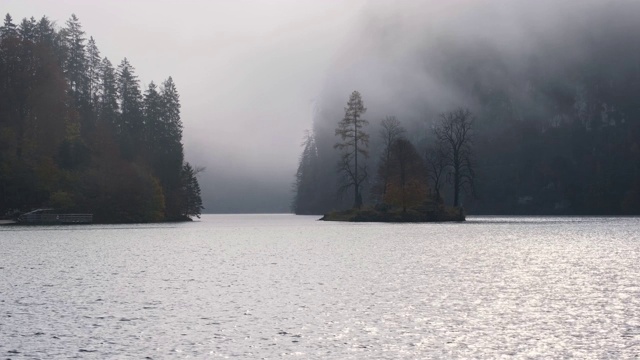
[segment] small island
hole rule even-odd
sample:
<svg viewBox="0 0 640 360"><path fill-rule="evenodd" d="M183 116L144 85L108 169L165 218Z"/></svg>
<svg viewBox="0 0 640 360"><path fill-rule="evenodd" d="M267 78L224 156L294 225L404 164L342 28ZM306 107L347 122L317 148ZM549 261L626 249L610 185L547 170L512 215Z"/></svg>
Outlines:
<svg viewBox="0 0 640 360"><path fill-rule="evenodd" d="M334 134L340 139L333 147L341 152L337 164L338 196L348 192L353 195L353 207L347 210L326 212L320 220L327 221L407 223L438 222L465 222L465 212L460 203L461 194L473 191L474 170L472 164L472 138L473 116L467 108L459 108L440 115L440 121L433 129L433 142L420 153L410 140L406 130L394 116L389 116L381 121L377 167L374 179L370 183L367 162L369 155L369 134L363 129L369 122L361 117L366 111L361 94L355 90L349 97L344 117L338 124ZM300 214L309 210L305 206L311 198L319 198L312 183L319 177L310 165L317 153L314 137L307 133L296 180L296 197L294 201L294 212ZM442 194L446 182L453 191L453 206L446 206ZM365 205L367 201L375 205Z"/></svg>
<svg viewBox="0 0 640 360"><path fill-rule="evenodd" d="M466 217L463 209L459 207L446 207L441 204L437 204L433 202L426 202L420 206L410 208L405 211L401 208L395 207L391 207L386 204L380 204L373 207L364 207L360 209L353 209L342 211L337 211L331 212L323 216L320 220L326 221L365 222L411 223L438 222L464 222Z"/></svg>

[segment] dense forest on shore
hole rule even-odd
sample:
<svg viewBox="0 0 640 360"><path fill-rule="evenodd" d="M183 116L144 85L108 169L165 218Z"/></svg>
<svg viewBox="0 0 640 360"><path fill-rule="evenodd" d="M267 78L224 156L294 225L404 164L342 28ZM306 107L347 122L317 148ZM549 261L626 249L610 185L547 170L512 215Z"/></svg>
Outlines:
<svg viewBox="0 0 640 360"><path fill-rule="evenodd" d="M468 108L474 116L472 161L474 168L474 186L462 195L460 202L468 212L476 214L640 215L640 22L636 21L640 6L636 1L623 1L585 2L583 7L545 6L531 3L511 9L507 4L496 15L486 8L472 8L455 18L432 23L419 16L415 25L407 18L393 23L388 15L369 18L362 27L362 46L355 40L349 49L350 63L335 71L316 109L313 128L306 137L296 179L293 209L297 214L321 214L351 207L353 196L337 196L342 183L335 165L340 163L340 151L334 148L337 140L335 129L343 114L345 95L356 87L367 100L370 139L368 169L378 169L384 148L384 137L378 136L382 121L389 116L395 116L407 130L406 135L424 161L435 156L437 139L436 128L441 114L458 107ZM382 201L376 194L377 176L371 170L361 192L364 204L377 204ZM451 170L449 166L440 180L444 180L441 195L446 203L454 203ZM434 189L432 171L427 184Z"/></svg>
<svg viewBox="0 0 640 360"><path fill-rule="evenodd" d="M184 161L179 94L171 76L158 85L152 81L143 93L134 68L125 57L116 68L107 57L102 57L94 39L86 36L78 18L73 14L61 29L46 17L25 19L16 24L8 13L0 30L0 215L27 211L35 208L50 207L69 212L90 212L96 222L141 222L186 220L199 215L202 209L197 173L202 170Z"/></svg>

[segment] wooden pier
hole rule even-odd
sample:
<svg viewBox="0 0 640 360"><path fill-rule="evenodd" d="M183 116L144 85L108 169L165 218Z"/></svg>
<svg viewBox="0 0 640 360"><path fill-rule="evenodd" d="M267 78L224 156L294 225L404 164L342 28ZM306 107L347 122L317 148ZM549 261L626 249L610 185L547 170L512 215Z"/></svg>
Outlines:
<svg viewBox="0 0 640 360"><path fill-rule="evenodd" d="M32 225L39 225L58 224L62 225L69 224L89 224L93 222L93 214L72 214L56 213L51 209L38 209L21 215L18 219L18 224Z"/></svg>

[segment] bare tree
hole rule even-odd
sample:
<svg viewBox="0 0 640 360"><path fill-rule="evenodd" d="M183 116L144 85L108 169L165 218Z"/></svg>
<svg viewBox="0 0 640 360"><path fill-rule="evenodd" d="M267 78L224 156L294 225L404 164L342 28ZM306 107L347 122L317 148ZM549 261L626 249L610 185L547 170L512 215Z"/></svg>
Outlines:
<svg viewBox="0 0 640 360"><path fill-rule="evenodd" d="M338 165L338 171L343 177L343 181L339 191L343 192L350 187L354 186L354 208L360 208L362 205L361 186L368 176L366 165L363 160L368 157L368 151L369 135L361 129L369 122L361 117L367 110L364 106L361 95L358 91L354 91L350 96L345 111L345 116L339 123L335 131L335 135L340 137L342 141L334 145L335 149L343 150ZM359 159L360 154L364 159Z"/></svg>
<svg viewBox="0 0 640 360"><path fill-rule="evenodd" d="M392 163L392 146L398 139L402 138L405 131L400 122L395 116L387 116L381 123L380 137L382 138L384 149L379 161L378 174L378 182L372 191L382 199L384 199L387 190L387 186L389 181Z"/></svg>
<svg viewBox="0 0 640 360"><path fill-rule="evenodd" d="M454 191L454 206L459 206L460 191L473 189L474 171L472 164L472 139L473 117L470 111L465 108L459 108L455 110L447 113L440 114L441 122L435 130L436 136L439 141L443 143L447 151L446 157L448 165L451 169L451 175L450 180L452 183Z"/></svg>
<svg viewBox="0 0 640 360"><path fill-rule="evenodd" d="M435 146L426 149L425 154L425 161L427 169L427 178L431 181L436 197L436 201L441 202L442 198L440 190L444 184L445 180L446 171L448 167L449 160L448 159L449 155L444 143L440 141L438 141Z"/></svg>

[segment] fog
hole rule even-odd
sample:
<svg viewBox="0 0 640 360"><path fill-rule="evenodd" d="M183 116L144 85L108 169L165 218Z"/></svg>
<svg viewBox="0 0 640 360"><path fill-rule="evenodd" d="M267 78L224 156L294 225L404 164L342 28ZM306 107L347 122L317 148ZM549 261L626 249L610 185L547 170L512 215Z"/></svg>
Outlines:
<svg viewBox="0 0 640 360"><path fill-rule="evenodd" d="M637 19L637 14L627 10L639 10L637 5L629 7L632 1L600 0L533 1L521 0L464 0L420 2L408 0L393 1L371 0L363 9L356 29L345 37L348 51L341 53L331 69L321 96L323 108L330 112L330 117L339 116L350 92L357 88L362 94L368 109L367 117L375 123L388 115L395 115L409 123L426 120L456 106L476 107L475 100L461 81L465 74L453 73L472 58L480 62L465 64L476 73L488 72L485 77L487 81L504 80L491 86L496 87L505 86L508 81L524 88L526 84L517 84L519 76L531 66L536 57L551 57L545 63L560 67L578 61L588 55L584 46L590 37L597 36L604 21L620 23L620 34L624 34L624 24L633 24ZM502 74L495 74L495 68L484 69L500 62ZM329 122L320 118L319 122Z"/></svg>
<svg viewBox="0 0 640 360"><path fill-rule="evenodd" d="M16 22L25 17L45 15L62 27L73 12L79 17L87 36L93 36L102 53L116 65L126 56L135 67L143 90L150 81L159 82L171 75L180 91L184 131L183 138L187 161L207 169L200 177L205 212L289 212L292 183L303 133L311 124L313 103L321 90L326 72L341 47L344 34L350 32L355 18L359 15L363 1L317 1L281 0L276 3L256 0L226 1L97 1L3 0L2 13L10 13Z"/></svg>
<svg viewBox="0 0 640 360"><path fill-rule="evenodd" d="M93 36L103 54L116 63L126 56L135 67L143 89L152 80L157 82L172 75L181 95L186 160L207 170L199 176L206 212L288 212L303 131L314 126L328 134L340 119L349 93L356 89L360 91L369 110L366 117L375 122L387 115L395 115L414 124L452 106L464 104L473 108L474 102L457 86L453 86L446 72L449 50L462 48L481 52L488 47L510 60L503 65L511 73L517 73L525 58L537 50L541 42L552 42L558 51L553 56L580 57L580 46L572 43L566 30L588 28L594 9L627 1L575 0L571 1L483 0L414 1L354 0L345 1L283 0L272 2L253 0L230 1L94 1L4 0L2 11L11 13L15 22L24 17L47 15L61 27L73 12L79 17L87 36Z"/></svg>
<svg viewBox="0 0 640 360"><path fill-rule="evenodd" d="M637 87L640 71L637 55L640 50L638 18L640 3L632 0L556 1L496 0L431 2L397 1L392 3L381 1L368 1L363 9L356 29L345 37L348 50L341 53L329 72L320 99L314 126L317 151L313 174L330 172L336 160L334 129L350 93L356 89L362 94L371 126L367 130L371 135L369 168L375 171L381 148L378 139L379 121L390 115L396 116L408 130L408 138L422 152L434 143L434 126L440 114L461 107L469 108L476 119L474 125L479 197L471 196L464 202L471 210L493 213L533 212L518 205L518 198L529 195L541 204L535 211L547 213L564 209L575 212L603 213L607 202L592 195L596 187L609 194L612 209L630 209L635 197L628 174L635 173L619 163L604 171L598 170L599 163L614 164L598 158L628 159L631 153L608 151L615 142L625 149L635 148L636 143L626 144L624 136L612 137L606 132L633 131L637 117ZM327 202L308 196L302 202L307 213L321 213L351 206L338 200ZM310 193L323 193L323 199L336 192L336 186L323 186L337 181L334 173L317 182ZM616 187L593 184L606 184L613 179L624 184ZM568 168L576 177L558 174Z"/></svg>
<svg viewBox="0 0 640 360"><path fill-rule="evenodd" d="M346 45L333 62L318 102L319 111L313 126L320 141L335 142L332 129L343 114L344 105L353 89L361 92L368 110L365 116L371 123L370 133L377 134L376 126L385 116L397 116L409 130L410 139L416 143L424 139L425 131L441 113L463 105L478 113L484 110L479 102L482 92L501 91L508 93L514 108L538 113L538 118L553 117L558 110L547 104L559 99L544 99L545 94L531 93L531 73L538 70L542 77L568 81L557 86L570 87L578 79L567 73L572 68L589 63L600 52L640 48L633 35L637 30L640 3L628 0L538 0L463 0L419 2L408 0L393 1L371 0L362 8L356 27L343 38Z"/></svg>

